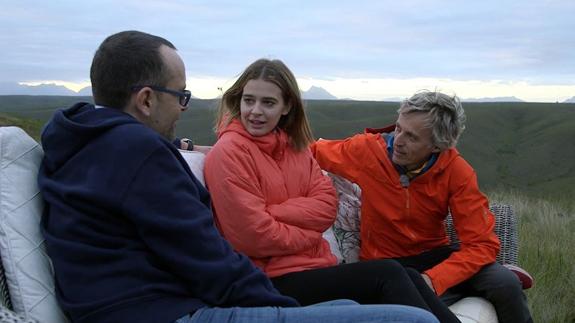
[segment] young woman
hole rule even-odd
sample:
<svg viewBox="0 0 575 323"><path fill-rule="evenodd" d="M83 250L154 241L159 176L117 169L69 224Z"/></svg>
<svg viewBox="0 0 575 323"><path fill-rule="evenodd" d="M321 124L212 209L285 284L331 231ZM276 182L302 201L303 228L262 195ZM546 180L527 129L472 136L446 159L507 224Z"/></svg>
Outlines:
<svg viewBox="0 0 575 323"><path fill-rule="evenodd" d="M419 307L433 312L441 322L458 322L458 320L427 286L421 275L413 270L407 270L393 260L381 260L339 265L322 235L334 222L336 214L337 196L329 178L323 175L307 146L314 140L305 114L297 82L289 69L279 60L260 59L249 66L230 89L225 92L220 104L216 121L218 140L206 158L204 173L207 186L212 196L217 225L227 240L231 242L235 249L249 256L255 264L267 274L280 292L295 298L303 305L343 298L351 299L363 304L401 304Z"/></svg>

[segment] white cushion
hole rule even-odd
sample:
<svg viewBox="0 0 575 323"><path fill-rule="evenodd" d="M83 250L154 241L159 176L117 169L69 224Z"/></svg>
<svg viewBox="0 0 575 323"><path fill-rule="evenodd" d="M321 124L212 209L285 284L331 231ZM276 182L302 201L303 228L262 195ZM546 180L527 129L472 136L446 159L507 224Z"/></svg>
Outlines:
<svg viewBox="0 0 575 323"><path fill-rule="evenodd" d="M467 297L460 300L449 307L452 312L459 318L462 323L498 323L498 319L493 305L484 298L476 297Z"/></svg>
<svg viewBox="0 0 575 323"><path fill-rule="evenodd" d="M203 173L205 157L205 154L197 151L179 150L181 154L187 163L195 177L205 186L205 183Z"/></svg>
<svg viewBox="0 0 575 323"><path fill-rule="evenodd" d="M42 213L43 204L37 185L37 176L43 153L41 147L21 129L16 127L0 127L0 252L14 310L17 312L45 323L68 322L58 307L54 292L53 270L49 259L45 251L44 240L40 232L40 221Z"/></svg>
<svg viewBox="0 0 575 323"><path fill-rule="evenodd" d="M333 229L334 228L330 227L322 234L323 239L327 241L329 244L330 249L331 253L335 256L339 264L343 262L343 257L337 240L334 234Z"/></svg>

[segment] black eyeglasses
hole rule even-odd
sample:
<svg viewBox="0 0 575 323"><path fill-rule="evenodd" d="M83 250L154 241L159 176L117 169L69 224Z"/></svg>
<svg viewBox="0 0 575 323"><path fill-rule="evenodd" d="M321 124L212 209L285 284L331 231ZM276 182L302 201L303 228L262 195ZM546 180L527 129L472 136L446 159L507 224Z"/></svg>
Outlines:
<svg viewBox="0 0 575 323"><path fill-rule="evenodd" d="M191 98L191 93L189 90L179 91L173 90L158 86L150 85L142 85L140 86L133 86L132 89L134 91L138 91L145 87L147 87L155 91L167 93L174 95L178 97L179 97L179 102L182 107L187 108L187 106Z"/></svg>

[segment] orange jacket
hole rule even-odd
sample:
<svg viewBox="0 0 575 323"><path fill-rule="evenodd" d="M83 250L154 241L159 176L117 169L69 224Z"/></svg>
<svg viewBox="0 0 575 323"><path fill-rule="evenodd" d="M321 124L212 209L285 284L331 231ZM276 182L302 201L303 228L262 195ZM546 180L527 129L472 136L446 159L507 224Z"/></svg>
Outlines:
<svg viewBox="0 0 575 323"><path fill-rule="evenodd" d="M414 179L406 189L399 182L399 174L388 156L386 143L381 134L366 133L353 136L344 140L321 140L312 145L312 151L322 169L341 175L358 184L362 190L361 247L360 259L394 258L415 255L448 244L449 240L445 232L444 220L450 209L457 233L461 241L459 251L452 253L450 257L441 263L425 272L431 279L437 294L441 295L447 289L469 278L485 265L494 262L499 249L499 240L493 232L494 218L488 207L488 201L478 188L475 172L454 148L442 152L433 166L425 173Z"/></svg>
<svg viewBox="0 0 575 323"><path fill-rule="evenodd" d="M271 277L278 276L292 272L335 265L337 260L330 250L328 242L322 238L322 233L332 225L336 216L337 196L330 179L322 174L321 170L309 151L298 152L292 149L288 142L288 138L284 131L275 131L265 136L255 137L250 135L239 121L235 120L219 134L219 139L206 158L204 173L207 186L213 199L214 212L217 224L224 237L239 251L249 256L253 262Z"/></svg>

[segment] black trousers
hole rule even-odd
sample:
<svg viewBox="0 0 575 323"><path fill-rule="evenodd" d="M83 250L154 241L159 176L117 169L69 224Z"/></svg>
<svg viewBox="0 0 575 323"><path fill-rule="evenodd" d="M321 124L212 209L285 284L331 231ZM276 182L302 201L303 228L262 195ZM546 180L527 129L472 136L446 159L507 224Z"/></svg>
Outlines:
<svg viewBox="0 0 575 323"><path fill-rule="evenodd" d="M337 299L350 299L362 304L397 304L414 306L430 311L442 322L460 322L455 316L427 285L419 273L413 269L403 268L398 262L391 260L375 260L291 273L277 277L271 279L274 285L282 294L293 297L303 305L307 305Z"/></svg>
<svg viewBox="0 0 575 323"><path fill-rule="evenodd" d="M532 322L531 314L528 307L527 300L518 277L508 269L498 263L493 263L483 267L481 270L469 279L447 290L440 298L449 306L464 297L469 296L478 296L483 297L489 301L494 305L498 318L499 322L510 323L519 323ZM450 256L452 252L458 250L458 245L452 245L439 248L414 256L399 258L394 259L407 268L413 268L420 272L427 270L442 262Z"/></svg>

